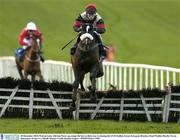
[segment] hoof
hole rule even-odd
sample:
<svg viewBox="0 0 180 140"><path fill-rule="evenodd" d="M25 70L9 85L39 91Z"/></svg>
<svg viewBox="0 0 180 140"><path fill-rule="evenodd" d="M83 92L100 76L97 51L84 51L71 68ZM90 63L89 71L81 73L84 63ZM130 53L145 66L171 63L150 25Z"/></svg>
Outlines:
<svg viewBox="0 0 180 140"><path fill-rule="evenodd" d="M75 105L73 103L71 104L70 105L69 110L71 111L75 111L76 109Z"/></svg>
<svg viewBox="0 0 180 140"><path fill-rule="evenodd" d="M81 94L79 95L84 94L85 94L85 90L79 90L78 92Z"/></svg>
<svg viewBox="0 0 180 140"><path fill-rule="evenodd" d="M85 89L83 88L82 87L81 91L85 92Z"/></svg>
<svg viewBox="0 0 180 140"><path fill-rule="evenodd" d="M97 94L95 93L93 94L91 94L90 97L91 101L96 102L97 96Z"/></svg>
<svg viewBox="0 0 180 140"><path fill-rule="evenodd" d="M97 78L101 77L105 74L103 73L105 72L101 71L97 74Z"/></svg>

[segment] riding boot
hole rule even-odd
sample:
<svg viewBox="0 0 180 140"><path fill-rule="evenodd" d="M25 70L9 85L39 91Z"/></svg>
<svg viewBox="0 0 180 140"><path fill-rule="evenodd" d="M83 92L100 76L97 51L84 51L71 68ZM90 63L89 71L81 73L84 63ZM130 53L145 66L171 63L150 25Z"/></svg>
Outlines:
<svg viewBox="0 0 180 140"><path fill-rule="evenodd" d="M100 57L100 61L103 61L106 57L106 52L105 47L101 42L99 45L100 50L99 53Z"/></svg>
<svg viewBox="0 0 180 140"><path fill-rule="evenodd" d="M71 49L70 52L71 55L74 55L77 47L77 43L75 43Z"/></svg>
<svg viewBox="0 0 180 140"><path fill-rule="evenodd" d="M28 49L30 46L26 45L22 47L23 52L21 56L20 57L20 61L21 63L24 59L25 54Z"/></svg>
<svg viewBox="0 0 180 140"><path fill-rule="evenodd" d="M97 79L99 77L102 77L104 75L102 62L101 60L99 63L99 71L97 75Z"/></svg>
<svg viewBox="0 0 180 140"><path fill-rule="evenodd" d="M20 62L22 62L25 52L26 51L22 48L17 48L15 52L15 55L16 59Z"/></svg>
<svg viewBox="0 0 180 140"><path fill-rule="evenodd" d="M99 45L99 50L100 62L102 62L106 57L106 52L105 47L102 42L102 40L100 36L100 34L99 36L96 32L95 36Z"/></svg>
<svg viewBox="0 0 180 140"><path fill-rule="evenodd" d="M80 42L80 37L79 35L76 42L70 50L70 54L73 55L74 55L79 42Z"/></svg>
<svg viewBox="0 0 180 140"><path fill-rule="evenodd" d="M19 58L19 59L21 63L24 59L25 53L25 50Z"/></svg>

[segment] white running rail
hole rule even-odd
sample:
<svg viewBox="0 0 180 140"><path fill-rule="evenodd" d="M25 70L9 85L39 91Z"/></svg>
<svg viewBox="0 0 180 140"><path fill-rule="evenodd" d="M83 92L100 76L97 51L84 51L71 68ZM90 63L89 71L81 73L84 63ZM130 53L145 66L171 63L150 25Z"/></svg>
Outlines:
<svg viewBox="0 0 180 140"><path fill-rule="evenodd" d="M129 89L137 90L145 88L157 88L164 89L165 86L170 82L171 82L175 85L180 83L180 69L161 66L157 66L140 64L127 64L111 62L103 62L104 76L100 78L97 79L97 89L100 90L106 90L110 88L110 84L116 87L116 89L123 90L131 90ZM50 81L55 80L62 81L70 83L73 83L74 79L72 68L70 63L59 61L46 60L45 62L41 64L42 71L45 81ZM1 57L0 60L0 78L11 76L9 77L19 78L14 59L14 57ZM85 86L86 87L90 85L89 75L86 75L85 78L84 82Z"/></svg>

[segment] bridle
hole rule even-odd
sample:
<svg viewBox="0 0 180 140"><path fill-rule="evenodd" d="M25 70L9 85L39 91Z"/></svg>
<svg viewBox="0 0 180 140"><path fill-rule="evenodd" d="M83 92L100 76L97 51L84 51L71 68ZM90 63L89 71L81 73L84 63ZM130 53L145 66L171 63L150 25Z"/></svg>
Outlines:
<svg viewBox="0 0 180 140"><path fill-rule="evenodd" d="M31 39L33 43L36 43L36 47L37 45L38 49L36 49L31 45L29 49L30 49L34 52L35 52L37 56L37 59L31 59L26 53L25 58L25 59L30 62L40 62L40 57L41 56L37 55L39 53L40 43L40 39L38 39L34 38L36 39L32 38ZM34 41L35 42L33 42L33 41Z"/></svg>
<svg viewBox="0 0 180 140"><path fill-rule="evenodd" d="M81 47L80 45L79 47L81 51L87 52L94 49L94 48L98 47L98 44L97 43L94 45L90 47L88 47L89 44L90 46L93 40L94 42L94 37L88 32L92 29L91 28L88 24L85 28L85 33L83 33L80 37L81 42ZM83 47L82 46L87 46L85 48Z"/></svg>

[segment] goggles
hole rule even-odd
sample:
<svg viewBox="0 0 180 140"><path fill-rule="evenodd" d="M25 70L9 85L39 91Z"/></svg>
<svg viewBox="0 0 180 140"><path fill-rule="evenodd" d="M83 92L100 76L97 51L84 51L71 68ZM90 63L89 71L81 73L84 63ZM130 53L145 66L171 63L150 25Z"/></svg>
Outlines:
<svg viewBox="0 0 180 140"><path fill-rule="evenodd" d="M88 13L86 14L87 16L87 18L91 20L94 19L95 15L96 14L92 14Z"/></svg>

